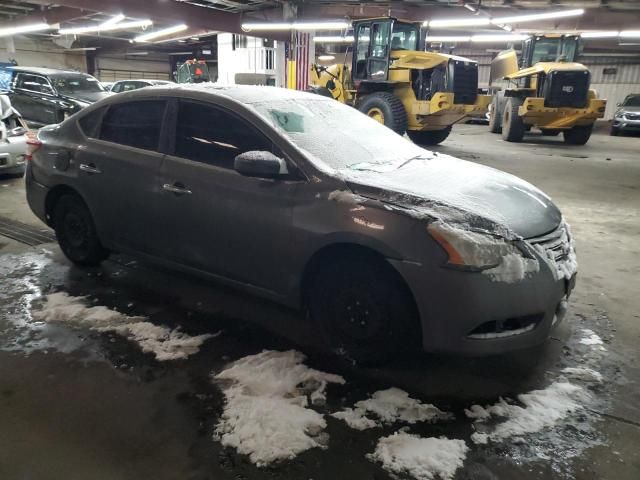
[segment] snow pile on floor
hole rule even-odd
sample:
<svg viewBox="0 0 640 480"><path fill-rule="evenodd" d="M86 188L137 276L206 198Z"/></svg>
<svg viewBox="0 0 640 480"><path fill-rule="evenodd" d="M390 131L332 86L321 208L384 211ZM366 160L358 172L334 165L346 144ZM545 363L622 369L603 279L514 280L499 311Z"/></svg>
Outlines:
<svg viewBox="0 0 640 480"><path fill-rule="evenodd" d="M137 343L145 353L153 353L158 361L182 359L198 352L201 345L208 339L214 336L210 334L191 336L177 329L155 325L146 321L146 317L134 316L129 316L103 306L88 306L86 297L71 296L64 292L58 292L46 296L40 310L33 310L32 315L35 320L49 322L64 322L102 332L115 332Z"/></svg>
<svg viewBox="0 0 640 480"><path fill-rule="evenodd" d="M429 480L437 478L444 480L452 479L457 469L462 467L467 454L468 448L464 441L441 438L425 438L401 432L380 439L374 452L367 458L381 463L384 469L396 475L409 475L417 480Z"/></svg>
<svg viewBox="0 0 640 480"><path fill-rule="evenodd" d="M578 342L584 345L603 345L603 340L596 333L589 329L581 329L582 338Z"/></svg>
<svg viewBox="0 0 640 480"><path fill-rule="evenodd" d="M400 421L412 424L425 421L434 422L440 420L452 419L453 415L442 411L433 405L422 403L418 400L409 397L408 393L398 388L392 388L385 390L377 391L368 399L357 402L353 408L348 408L340 412L332 413L333 417L343 420L352 428L362 430ZM370 414L376 417L370 419Z"/></svg>
<svg viewBox="0 0 640 480"><path fill-rule="evenodd" d="M510 437L536 432L553 426L568 415L580 409L589 398L589 394L582 387L566 382L555 382L546 388L519 395L518 399L522 406L510 403L501 398L496 404L484 407L476 405L465 411L467 417L475 419L476 423L485 422L492 417L504 418L505 420L494 427L481 432L488 434L488 439L494 441L500 441ZM478 436L477 440L485 440Z"/></svg>
<svg viewBox="0 0 640 480"><path fill-rule="evenodd" d="M233 363L226 369L213 377L214 381L222 383L226 402L223 413L213 436L225 446L234 448L241 454L248 455L251 461L260 467L276 461L293 458L302 452L315 447L326 448L326 436L322 434L327 424L323 415L307 407L310 401L316 404L324 403L326 396L325 390L329 383L344 384L344 379L340 376L326 373L312 369L303 364L306 356L296 351L263 351L262 353L245 357Z"/></svg>
<svg viewBox="0 0 640 480"><path fill-rule="evenodd" d="M585 382L586 383L601 383L603 380L602 374L592 369L584 367L566 367L561 372L569 378Z"/></svg>

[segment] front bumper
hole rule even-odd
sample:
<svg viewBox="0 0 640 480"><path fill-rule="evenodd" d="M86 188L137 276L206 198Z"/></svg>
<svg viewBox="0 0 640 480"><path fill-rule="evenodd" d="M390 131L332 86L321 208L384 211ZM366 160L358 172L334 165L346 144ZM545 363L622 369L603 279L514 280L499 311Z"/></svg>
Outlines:
<svg viewBox="0 0 640 480"><path fill-rule="evenodd" d="M560 323L567 309L567 301L575 282L575 274L570 280L564 279L558 280L555 274L544 260L539 259L540 271L516 283L498 282L479 272L470 272L438 267L438 272L427 272L425 267L419 264L393 260L389 260L405 279L413 292L421 318L424 350L428 352L450 353L472 355L493 355L540 345L549 337L552 329ZM492 322L519 321L525 319L532 322L529 327L506 334L474 334L475 329Z"/></svg>
<svg viewBox="0 0 640 480"><path fill-rule="evenodd" d="M630 120L623 116L619 118L614 118L612 123L612 127L618 130L623 131L640 131L640 120Z"/></svg>

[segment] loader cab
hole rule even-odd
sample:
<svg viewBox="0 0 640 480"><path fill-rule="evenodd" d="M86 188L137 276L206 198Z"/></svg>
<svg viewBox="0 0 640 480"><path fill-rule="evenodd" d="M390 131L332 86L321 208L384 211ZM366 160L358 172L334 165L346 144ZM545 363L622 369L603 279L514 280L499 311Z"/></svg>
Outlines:
<svg viewBox="0 0 640 480"><path fill-rule="evenodd" d="M567 62L574 62L579 53L579 37L574 35L536 35L530 37L523 42L522 53L519 66L521 69L528 68L540 62L556 62L563 58Z"/></svg>
<svg viewBox="0 0 640 480"><path fill-rule="evenodd" d="M373 82L387 82L391 50L400 50L415 51L420 49L420 27L416 24L405 22L401 22L393 18L380 18L358 21L353 23L354 37L352 76L356 88L362 81Z"/></svg>

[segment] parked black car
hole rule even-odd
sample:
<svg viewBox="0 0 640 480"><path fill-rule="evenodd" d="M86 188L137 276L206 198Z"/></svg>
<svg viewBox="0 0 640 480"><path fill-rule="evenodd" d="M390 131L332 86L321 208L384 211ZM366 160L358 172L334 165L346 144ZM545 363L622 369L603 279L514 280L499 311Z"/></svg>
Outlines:
<svg viewBox="0 0 640 480"><path fill-rule="evenodd" d="M43 125L61 122L67 117L85 107L109 95L96 78L84 73L71 71L32 67L8 67L12 74L10 86L10 97L12 104L21 114L26 121L34 125Z"/></svg>

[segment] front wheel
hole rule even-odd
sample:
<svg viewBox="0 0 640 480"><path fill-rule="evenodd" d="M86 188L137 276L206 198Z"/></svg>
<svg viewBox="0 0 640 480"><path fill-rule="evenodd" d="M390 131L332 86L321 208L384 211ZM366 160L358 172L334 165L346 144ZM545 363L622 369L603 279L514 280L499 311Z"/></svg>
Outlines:
<svg viewBox="0 0 640 480"><path fill-rule="evenodd" d="M501 133L502 129L501 118L502 120L502 114L498 107L499 103L497 95L494 95L492 99L491 106L491 110L489 118L489 129L491 133Z"/></svg>
<svg viewBox="0 0 640 480"><path fill-rule="evenodd" d="M620 134L620 130L618 128L612 127L610 131L610 136L618 136Z"/></svg>
<svg viewBox="0 0 640 480"><path fill-rule="evenodd" d="M53 214L53 225L57 239L61 249L67 258L76 264L84 266L96 266L108 257L109 253L102 245L99 240L91 214L87 206L77 195L63 195L56 203Z"/></svg>
<svg viewBox="0 0 640 480"><path fill-rule="evenodd" d="M418 349L420 337L419 317L411 294L399 275L384 259L372 254L356 251L324 262L310 283L307 295L307 307L314 325L318 328L325 343L332 351L362 363L379 364L392 359L400 353Z"/></svg>
<svg viewBox="0 0 640 480"><path fill-rule="evenodd" d="M410 137L413 142L420 145L424 145L431 146L436 145L444 141L449 135L451 131L452 127L450 126L446 128L441 130L417 131L407 131L407 135Z"/></svg>
<svg viewBox="0 0 640 480"><path fill-rule="evenodd" d="M376 92L365 96L357 105L358 110L375 120L390 128L400 135L404 135L408 122L406 110L401 100L393 94L388 92Z"/></svg>
<svg viewBox="0 0 640 480"><path fill-rule="evenodd" d="M566 144L575 145L585 145L588 141L592 133L593 125L586 125L584 126L575 126L572 128L563 132L564 140Z"/></svg>

